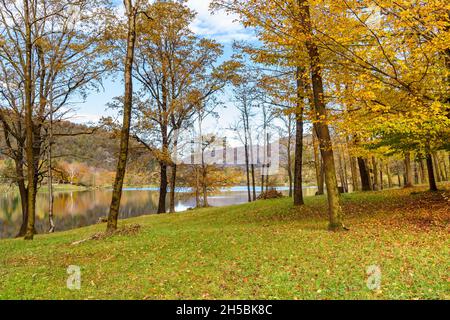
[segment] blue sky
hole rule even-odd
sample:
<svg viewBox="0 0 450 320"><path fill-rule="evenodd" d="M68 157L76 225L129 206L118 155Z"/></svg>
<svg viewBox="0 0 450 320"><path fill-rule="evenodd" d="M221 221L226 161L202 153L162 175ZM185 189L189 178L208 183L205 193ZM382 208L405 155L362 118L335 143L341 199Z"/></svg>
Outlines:
<svg viewBox="0 0 450 320"><path fill-rule="evenodd" d="M232 43L236 40L252 40L252 31L244 29L244 27L235 21L235 17L228 15L224 12L219 12L212 15L209 10L209 4L210 0L188 0L188 6L197 12L197 17L191 27L196 34L203 37L214 39L224 45L224 55L223 60L229 58L232 53ZM122 75L118 74L114 79L110 78L104 79L103 84L104 89L99 92L91 92L85 102L77 104L74 108L75 110L71 119L72 121L82 123L98 121L102 116L115 116L114 112L106 109L106 104L115 97L123 94ZM223 101L228 107L225 109L219 109L220 120L209 120L208 126L212 128L227 128L234 120L237 116L237 113L233 106L228 93L221 96ZM122 11L122 5L120 1L118 5L118 10Z"/></svg>

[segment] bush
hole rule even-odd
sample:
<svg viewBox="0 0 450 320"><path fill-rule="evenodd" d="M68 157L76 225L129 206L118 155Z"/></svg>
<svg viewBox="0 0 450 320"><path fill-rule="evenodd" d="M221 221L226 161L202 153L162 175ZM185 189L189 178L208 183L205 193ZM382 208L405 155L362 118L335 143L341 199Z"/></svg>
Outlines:
<svg viewBox="0 0 450 320"><path fill-rule="evenodd" d="M257 199L259 200L274 199L282 198L283 196L283 194L275 189L271 189L269 190L264 192L259 195Z"/></svg>

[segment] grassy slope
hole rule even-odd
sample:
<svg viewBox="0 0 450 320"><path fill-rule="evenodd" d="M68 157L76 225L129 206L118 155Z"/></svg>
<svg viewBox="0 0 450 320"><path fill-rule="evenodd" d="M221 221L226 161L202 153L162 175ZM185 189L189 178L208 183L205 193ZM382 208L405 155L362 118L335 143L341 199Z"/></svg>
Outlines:
<svg viewBox="0 0 450 320"><path fill-rule="evenodd" d="M104 224L67 232L38 236L32 243L21 240L0 240L0 299L21 298L65 298L84 299L105 298L164 299L168 298L251 299L321 299L360 298L364 299L449 298L448 256L448 226L450 211L449 192L432 195L427 193L410 194L410 190L391 190L377 193L345 195L346 222L352 231L337 234L326 231L326 207L324 197L307 198L307 207L299 209L292 208L290 199L273 200L223 208L213 208L172 215L148 216L122 221L121 225L140 223L143 229L136 235L116 236L103 240L92 240L76 245L70 244L104 229ZM66 268L73 264L82 267L82 288L79 292L66 289ZM382 289L377 293L366 288L366 268L371 265L379 265L382 271Z"/></svg>

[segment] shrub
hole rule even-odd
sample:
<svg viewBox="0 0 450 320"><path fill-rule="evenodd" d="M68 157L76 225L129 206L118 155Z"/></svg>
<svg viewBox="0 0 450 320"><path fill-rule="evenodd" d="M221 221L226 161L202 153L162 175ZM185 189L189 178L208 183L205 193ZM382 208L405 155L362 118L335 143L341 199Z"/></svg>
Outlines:
<svg viewBox="0 0 450 320"><path fill-rule="evenodd" d="M258 196L258 200L275 199L282 198L283 196L283 194L275 189L271 189L262 193Z"/></svg>

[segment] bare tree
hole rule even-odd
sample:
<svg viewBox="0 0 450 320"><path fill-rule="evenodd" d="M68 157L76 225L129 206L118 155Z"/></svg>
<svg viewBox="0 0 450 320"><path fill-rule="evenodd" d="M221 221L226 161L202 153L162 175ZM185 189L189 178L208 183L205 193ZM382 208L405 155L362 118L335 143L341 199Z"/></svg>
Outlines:
<svg viewBox="0 0 450 320"><path fill-rule="evenodd" d="M15 151L18 160L21 152L25 155L22 163L17 162L17 173L24 169L18 166L26 167L26 190L20 185L23 208L23 217L26 228L21 227L20 235L25 235L25 239L32 239L34 234L35 206L38 183L42 178L45 166L46 140L45 128L50 112L48 104L50 92L53 92L54 108L50 111L60 119L67 113L68 106L74 97L83 97L88 85L100 80L100 76L107 68L100 57L105 51L101 41L105 28L106 15L100 14L107 11L107 1L103 0L90 1L84 0L73 2L68 0L54 1L23 0L20 6L14 1L4 1L0 2L0 79L5 85L0 88L3 113L3 124L7 129L9 137L15 139L11 143L11 150ZM11 124L5 126L6 119L12 119L10 114L15 114L13 122L20 123L20 128L12 128ZM18 176L18 181L22 181L22 177ZM24 135L19 134L23 129ZM82 11L83 15L76 14Z"/></svg>

